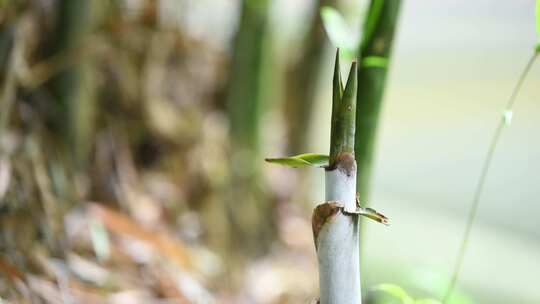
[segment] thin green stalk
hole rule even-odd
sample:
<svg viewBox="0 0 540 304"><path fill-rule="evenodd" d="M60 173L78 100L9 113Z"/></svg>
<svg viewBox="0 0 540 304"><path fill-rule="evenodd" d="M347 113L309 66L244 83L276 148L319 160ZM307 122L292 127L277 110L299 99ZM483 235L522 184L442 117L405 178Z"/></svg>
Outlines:
<svg viewBox="0 0 540 304"><path fill-rule="evenodd" d="M504 128L507 123L507 119L509 119L506 115L511 114L516 101L516 98L534 62L538 55L536 51L531 57L520 76L516 85L509 99L505 109L505 115L499 121L494 133L486 154L478 182L474 194L471 206L467 220L465 230L459 250L453 273L448 287L444 295L442 302L447 303L454 289L460 274L465 254L467 250L470 236L477 213L481 197L485 186L485 182L500 138Z"/></svg>
<svg viewBox="0 0 540 304"><path fill-rule="evenodd" d="M361 43L360 50L358 73L357 104L355 157L356 156L358 168L357 173L357 191L361 196L363 203L366 204L373 160L374 149L377 126L385 88L389 61L393 44L394 35L397 24L401 0L371 0L367 18L363 26L363 39Z"/></svg>

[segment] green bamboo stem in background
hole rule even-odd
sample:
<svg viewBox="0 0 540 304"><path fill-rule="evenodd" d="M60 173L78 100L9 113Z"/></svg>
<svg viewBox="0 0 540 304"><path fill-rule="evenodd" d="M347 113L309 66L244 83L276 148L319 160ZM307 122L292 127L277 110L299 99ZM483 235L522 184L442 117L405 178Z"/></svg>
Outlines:
<svg viewBox="0 0 540 304"><path fill-rule="evenodd" d="M334 4L336 0L316 0L314 6L314 11L308 33L304 39L302 52L299 56L299 60L288 70L287 77L285 112L288 134L288 154L297 154L306 150L306 143L308 139L306 135L306 131L309 127L313 114L318 75L320 70L320 64L324 55L324 47L326 43L326 38L321 18L318 13L322 7Z"/></svg>
<svg viewBox="0 0 540 304"><path fill-rule="evenodd" d="M56 75L46 84L54 100L54 105L50 122L55 132L63 138L69 153L73 153L76 166L80 166L84 164L89 152L94 123L94 114L95 106L91 91L91 77L89 77L89 65L82 60L78 60L79 63L68 67ZM92 1L82 0L63 0L58 2L57 19L53 32L48 43L47 57L60 56L69 53L79 53L88 37L91 29L91 17Z"/></svg>
<svg viewBox="0 0 540 304"><path fill-rule="evenodd" d="M363 204L367 204L373 160L375 142L380 110L382 105L394 35L397 23L401 0L371 0L368 15L364 25L362 42L359 51L358 83L357 102L355 155L357 162L357 191Z"/></svg>
<svg viewBox="0 0 540 304"><path fill-rule="evenodd" d="M231 164L231 181L227 203L227 213L236 244L248 254L253 254L265 249L265 244L269 239L270 221L271 217L267 201L263 196L258 183L260 160L259 156L260 123L264 102L264 86L267 50L269 50L267 30L268 26L268 14L269 2L265 0L243 0L240 21L235 39L226 103L230 124L230 139L232 155Z"/></svg>
<svg viewBox="0 0 540 304"><path fill-rule="evenodd" d="M15 31L13 26L4 24L2 30L0 30L0 105L0 138L8 124L9 117L14 100L15 86L13 67L13 53L15 40ZM2 152L0 149L0 155Z"/></svg>

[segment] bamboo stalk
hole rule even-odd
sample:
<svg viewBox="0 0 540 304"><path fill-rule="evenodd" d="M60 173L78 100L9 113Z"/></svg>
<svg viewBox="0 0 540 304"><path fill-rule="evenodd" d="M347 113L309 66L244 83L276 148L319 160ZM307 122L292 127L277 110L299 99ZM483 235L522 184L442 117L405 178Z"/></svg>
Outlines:
<svg viewBox="0 0 540 304"><path fill-rule="evenodd" d="M358 167L357 190L363 201L367 201L372 167L376 134L383 98L392 46L400 8L401 0L371 0L368 15L363 29L364 36L360 48L358 76L356 131L356 140L355 153Z"/></svg>
<svg viewBox="0 0 540 304"><path fill-rule="evenodd" d="M319 270L320 304L357 304L361 302L358 216L353 213L356 208L356 163L354 157L354 146L356 87L356 63L353 61L347 83L341 99L334 98L332 117L332 130L330 164L325 171L325 203L319 205L315 208L312 221L314 238L317 251ZM336 59L336 67L334 77L334 90L335 96L339 95L341 84L339 80L339 59Z"/></svg>
<svg viewBox="0 0 540 304"><path fill-rule="evenodd" d="M91 88L91 77L89 77L89 65L83 62L65 69L56 75L46 84L55 100L55 108L52 112L51 123L56 133L62 136L69 153L74 155L75 165L84 165L90 146L90 135L93 130L95 106ZM91 22L90 16L92 5L91 1L81 0L63 0L58 2L58 16L54 31L49 42L48 51L46 55L50 57L71 52L81 47L90 32Z"/></svg>
<svg viewBox="0 0 540 304"><path fill-rule="evenodd" d="M243 0L240 23L236 34L226 104L230 125L231 161L231 183L229 188L226 209L231 231L240 246L235 246L234 250L250 255L264 251L269 243L272 231L270 207L259 186L259 158L260 122L264 100L264 94L266 66L266 59L268 48L267 28L268 24L268 1Z"/></svg>
<svg viewBox="0 0 540 304"><path fill-rule="evenodd" d="M388 219L374 210L357 206L356 193L356 162L354 158L356 115L357 69L356 62L352 62L345 90L340 79L339 49L336 55L333 83L330 152L330 156L309 153L283 158L267 158L268 162L294 167L313 166L325 168L325 202L316 206L312 218L312 226L319 268L320 299L317 303L326 304L361 304L360 261L359 256L360 248L358 215L362 215L384 224L388 224Z"/></svg>

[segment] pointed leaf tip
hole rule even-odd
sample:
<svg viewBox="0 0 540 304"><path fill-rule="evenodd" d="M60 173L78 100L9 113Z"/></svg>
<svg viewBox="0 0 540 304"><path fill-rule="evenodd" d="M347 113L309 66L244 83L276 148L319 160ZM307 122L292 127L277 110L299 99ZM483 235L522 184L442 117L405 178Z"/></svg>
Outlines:
<svg viewBox="0 0 540 304"><path fill-rule="evenodd" d="M340 62L340 49L337 47L333 77L332 98L331 128L331 139L330 156L335 159L341 147L340 134L341 133L339 124L338 124L340 108L342 98L343 94L343 85L341 77Z"/></svg>
<svg viewBox="0 0 540 304"><path fill-rule="evenodd" d="M337 48L336 53L335 64L334 68L333 81L333 90L334 98L339 98L337 99L338 103L341 99L343 94L344 87L343 89L343 84L341 75L340 58L340 50L341 49Z"/></svg>
<svg viewBox="0 0 540 304"><path fill-rule="evenodd" d="M357 80L357 65L356 61L353 61L351 65L347 81L347 83L344 90L342 100L342 104L346 104L344 103L355 105L356 103Z"/></svg>
<svg viewBox="0 0 540 304"><path fill-rule="evenodd" d="M354 149L355 126L356 110L356 102L357 80L357 65L356 61L353 61L350 69L346 86L342 97L340 113L342 126L343 138L343 152L353 153Z"/></svg>

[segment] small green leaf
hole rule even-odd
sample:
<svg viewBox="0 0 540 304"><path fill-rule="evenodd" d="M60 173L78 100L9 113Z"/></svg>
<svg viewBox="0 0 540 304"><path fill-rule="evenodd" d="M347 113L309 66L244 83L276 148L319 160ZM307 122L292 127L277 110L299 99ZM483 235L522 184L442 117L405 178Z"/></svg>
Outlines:
<svg viewBox="0 0 540 304"><path fill-rule="evenodd" d="M282 158L268 158L264 160L271 163L283 165L295 168L308 166L319 167L323 167L327 166L330 158L326 155L311 153L305 153L307 154L302 154L290 157Z"/></svg>
<svg viewBox="0 0 540 304"><path fill-rule="evenodd" d="M385 284L381 284L374 287L374 290L383 292L395 298L400 300L403 304L414 304L414 299L410 296L407 293L404 289L397 285L384 283Z"/></svg>
<svg viewBox="0 0 540 304"><path fill-rule="evenodd" d="M337 10L329 6L325 6L321 8L320 12L324 27L330 40L335 47L339 48L343 51L343 55L348 58L353 58L356 52L358 38L353 34L344 18Z"/></svg>
<svg viewBox="0 0 540 304"><path fill-rule="evenodd" d="M382 214L371 208L365 208L359 207L359 214L368 218L388 226L389 224L389 219L385 216Z"/></svg>

